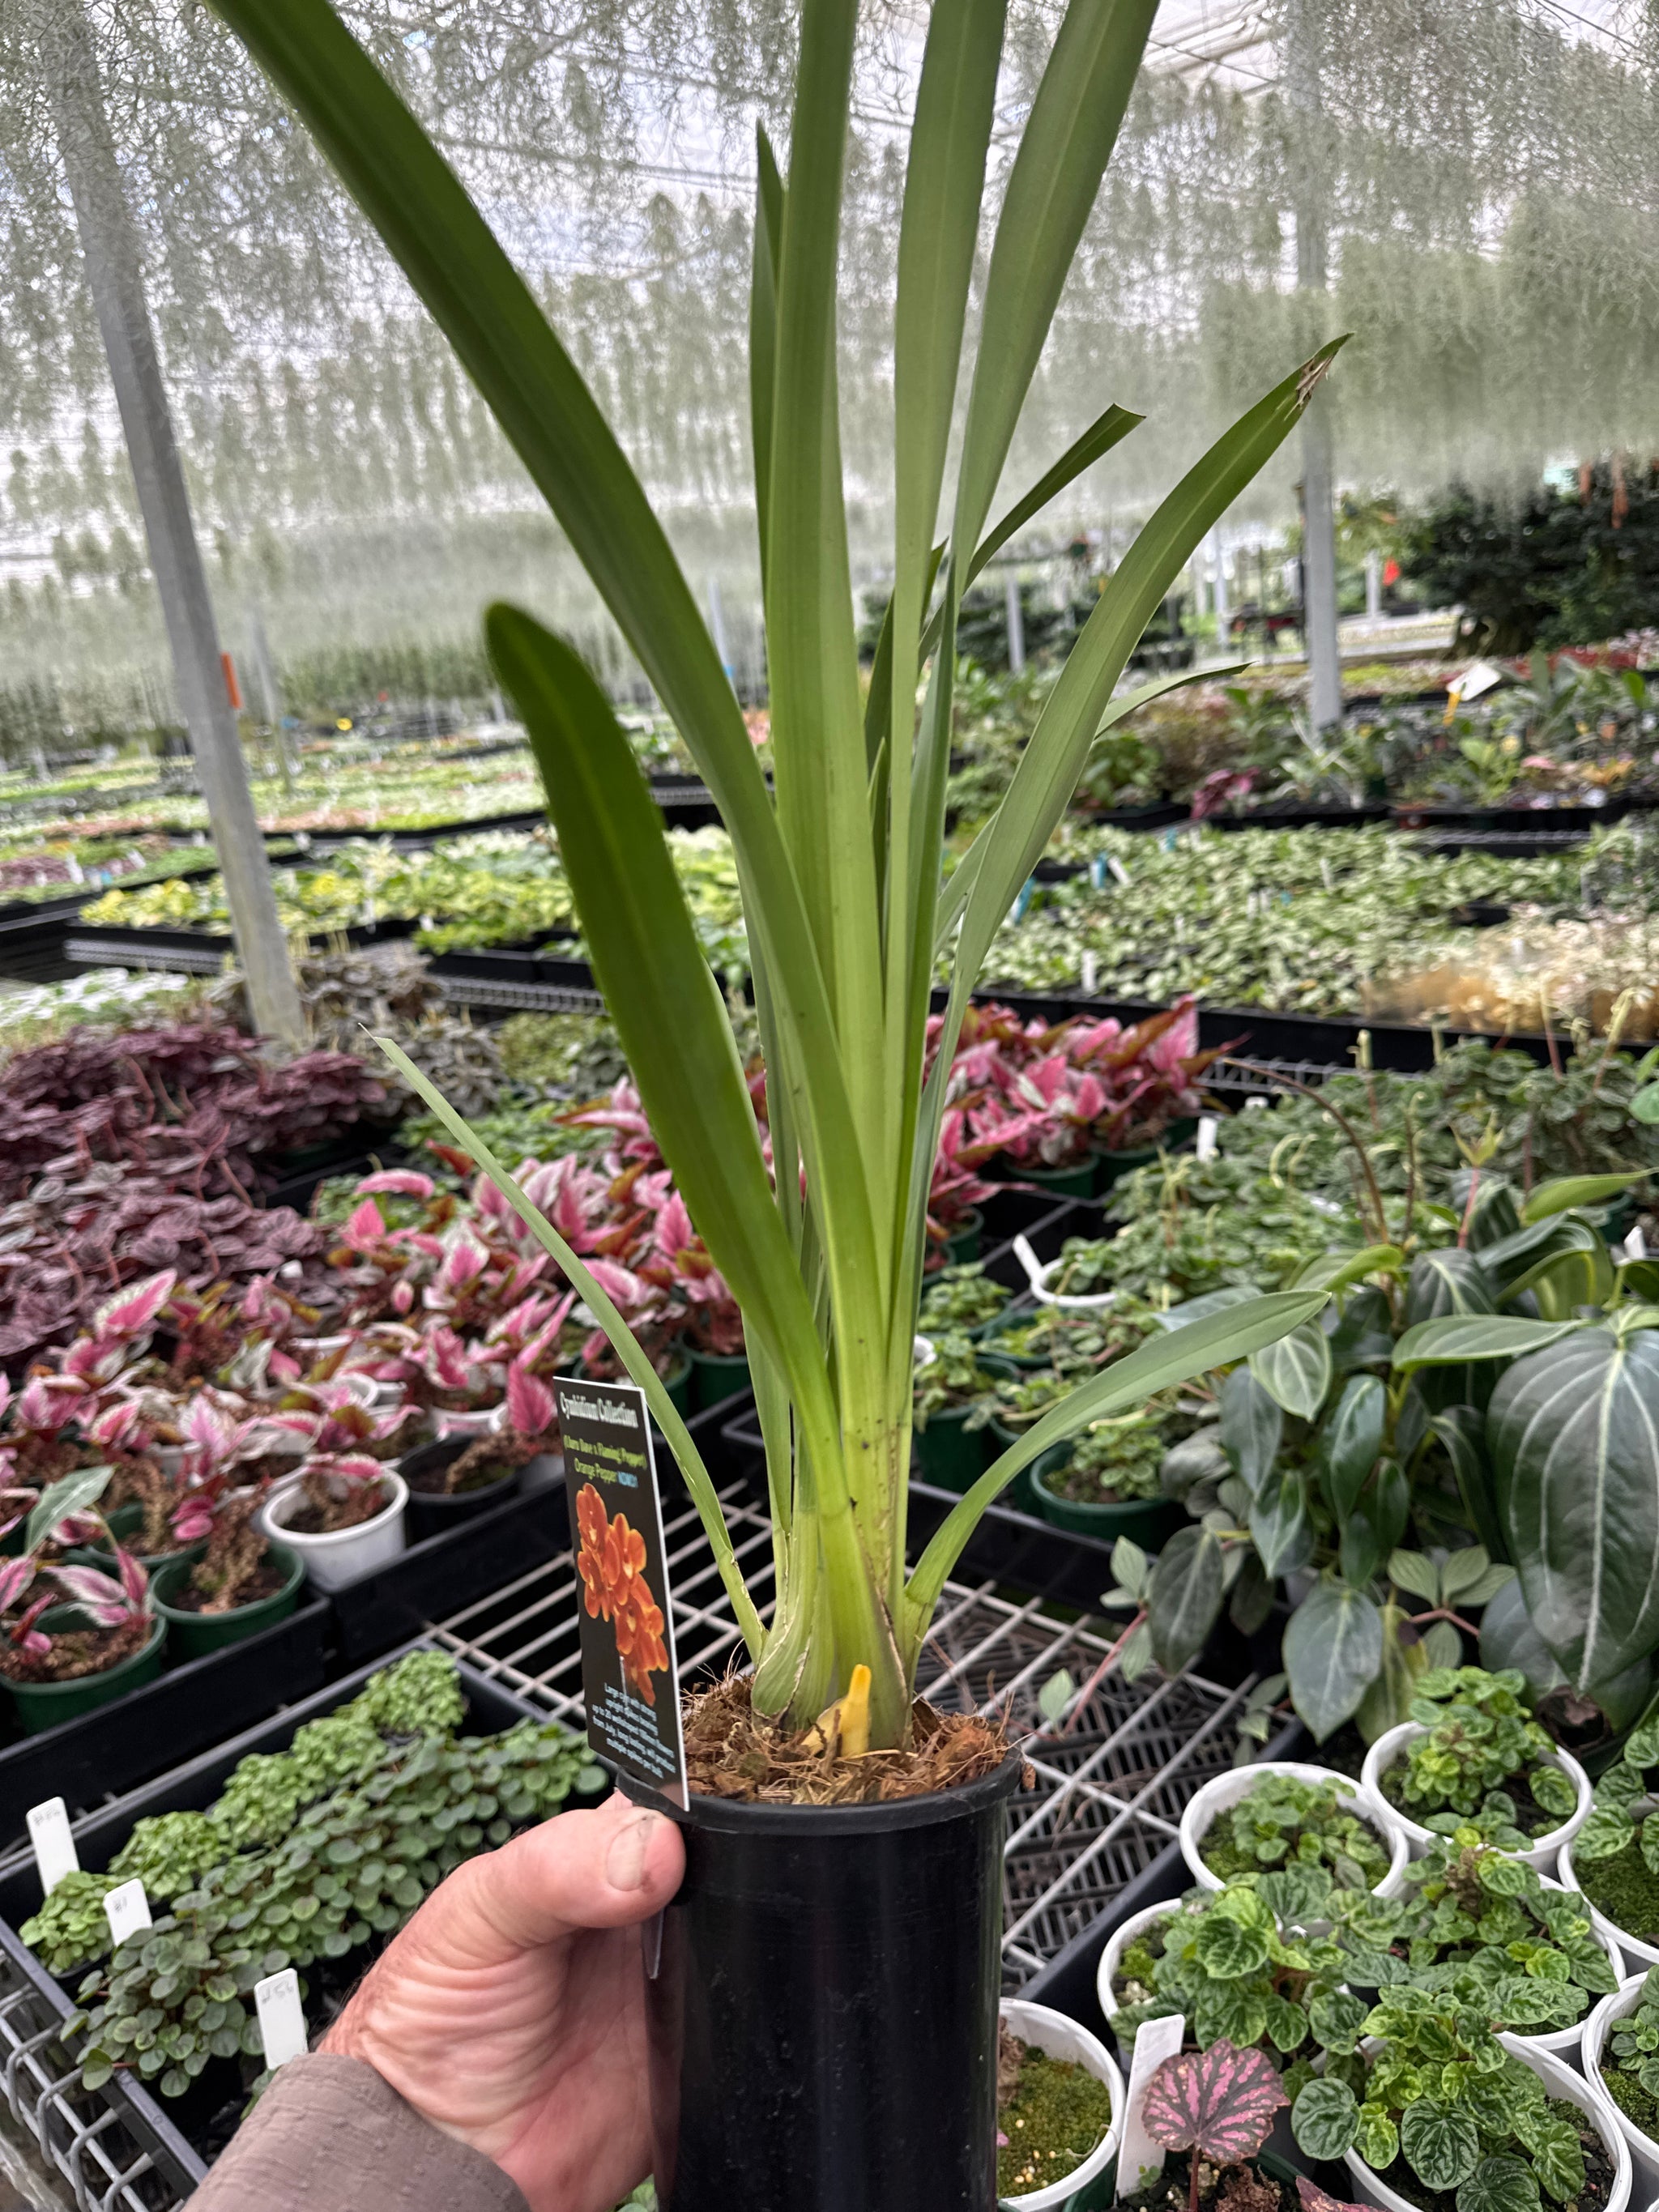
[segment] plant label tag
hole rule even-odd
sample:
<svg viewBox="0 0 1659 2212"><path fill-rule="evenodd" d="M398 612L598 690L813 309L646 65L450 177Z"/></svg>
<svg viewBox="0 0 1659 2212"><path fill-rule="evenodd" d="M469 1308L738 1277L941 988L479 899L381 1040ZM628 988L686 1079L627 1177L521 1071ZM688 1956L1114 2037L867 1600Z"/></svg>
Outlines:
<svg viewBox="0 0 1659 2212"><path fill-rule="evenodd" d="M1212 1114L1199 1116L1196 1135L1196 1157L1202 1163L1214 1158L1217 1152L1219 1124L1218 1118Z"/></svg>
<svg viewBox="0 0 1659 2212"><path fill-rule="evenodd" d="M1115 854L1109 853L1106 857L1106 865L1120 886L1127 888L1131 881L1130 874L1122 860Z"/></svg>
<svg viewBox="0 0 1659 2212"><path fill-rule="evenodd" d="M1097 991L1097 954L1091 950L1085 950L1081 956L1081 991L1085 996L1094 997Z"/></svg>
<svg viewBox="0 0 1659 2212"><path fill-rule="evenodd" d="M686 1802L685 1763L662 1515L645 1392L635 1386L557 1376L555 1380L580 1605L578 1618L587 1732L595 1750L616 1766L683 1806Z"/></svg>
<svg viewBox="0 0 1659 2212"><path fill-rule="evenodd" d="M254 1988L257 2016L267 2067L273 2070L307 2053L308 2037L300 1997L297 1972L290 1966L257 1982Z"/></svg>
<svg viewBox="0 0 1659 2212"><path fill-rule="evenodd" d="M104 1899L104 1909L113 1946L117 1948L132 1935L151 1928L153 1922L142 1879L135 1878L110 1891Z"/></svg>
<svg viewBox="0 0 1659 2212"><path fill-rule="evenodd" d="M1136 2033L1129 2080L1124 2103L1125 2125L1118 2155L1117 2192L1119 2197L1135 2192L1146 2175L1162 2173L1165 2152L1146 2130L1143 2118L1145 2093L1151 2076L1166 2059L1180 2053L1185 2033L1185 2017L1178 2015L1146 2021Z"/></svg>
<svg viewBox="0 0 1659 2212"><path fill-rule="evenodd" d="M44 1894L48 1896L66 1875L79 1871L78 1856L70 1826L64 1799L58 1796L30 1808L27 1814L27 1826Z"/></svg>

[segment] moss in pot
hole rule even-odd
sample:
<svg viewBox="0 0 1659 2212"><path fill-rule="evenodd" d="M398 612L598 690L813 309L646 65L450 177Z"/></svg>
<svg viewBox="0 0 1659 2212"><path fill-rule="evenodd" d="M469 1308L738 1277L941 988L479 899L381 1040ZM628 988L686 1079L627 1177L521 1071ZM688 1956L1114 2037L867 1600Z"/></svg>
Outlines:
<svg viewBox="0 0 1659 2212"><path fill-rule="evenodd" d="M1352 1791L1304 1782L1294 1777L1269 1771L1232 1806L1219 1813L1198 1846L1205 1864L1223 1881L1282 1866L1326 1866L1341 1886L1364 1891L1384 1879L1389 1871L1391 1852L1375 1830L1352 1809L1356 1802Z"/></svg>
<svg viewBox="0 0 1659 2212"><path fill-rule="evenodd" d="M1549 2035L1577 2026L1619 1982L1614 1964L1596 1936L1582 1897L1545 1882L1531 1866L1478 1840L1473 1830L1431 1847L1426 1857L1407 1867L1398 1896L1357 1899L1338 1938L1344 1960L1342 1976L1352 1988L1376 1990L1407 1979L1418 1988L1449 1992L1483 2007L1494 2027L1523 2036Z"/></svg>
<svg viewBox="0 0 1659 2212"><path fill-rule="evenodd" d="M1504 1850L1525 1850L1533 1838L1557 1829L1577 1810L1577 1791L1569 1777L1549 1761L1557 1748L1528 1710L1526 1678L1516 1668L1492 1673L1474 1666L1431 1669L1419 1680L1408 1717L1425 1731L1382 1771L1376 1784L1387 1802L1419 1826L1446 1836L1468 1827Z"/></svg>
<svg viewBox="0 0 1659 2212"><path fill-rule="evenodd" d="M1571 1846L1574 1879L1590 1902L1616 1929L1644 1943L1659 1945L1659 1820L1652 1817L1659 1808L1659 1720L1645 1720L1632 1730L1620 1759L1606 1770L1595 1784L1592 1810Z"/></svg>
<svg viewBox="0 0 1659 2212"><path fill-rule="evenodd" d="M1018 2197L1054 2186L1084 2165L1109 2130L1115 2119L1110 2087L1079 2062L1054 2057L1035 2044L1024 2042L1005 2020L1000 2023L997 2063L997 2197Z"/></svg>
<svg viewBox="0 0 1659 2212"><path fill-rule="evenodd" d="M1650 1970L1645 1977L1633 2010L1610 2022L1597 2068L1601 2086L1621 2113L1651 2142L1659 2142L1659 1972Z"/></svg>
<svg viewBox="0 0 1659 2212"><path fill-rule="evenodd" d="M1403 1985L1385 1990L1364 2022L1369 2042L1359 2054L1329 2060L1322 2075L1300 2085L1292 2107L1291 2127L1298 2148L1310 2158L1359 2160L1378 2183L1422 2212L1539 2212L1545 2204L1573 2208L1575 2212L1604 2212L1628 2191L1628 2164L1620 2178L1620 2152L1579 2103L1552 2092L1543 2075L1554 2063L1542 2057L1533 2065L1504 2050L1481 2010L1461 2004L1454 1995ZM1564 2086L1577 2077L1557 2073Z"/></svg>

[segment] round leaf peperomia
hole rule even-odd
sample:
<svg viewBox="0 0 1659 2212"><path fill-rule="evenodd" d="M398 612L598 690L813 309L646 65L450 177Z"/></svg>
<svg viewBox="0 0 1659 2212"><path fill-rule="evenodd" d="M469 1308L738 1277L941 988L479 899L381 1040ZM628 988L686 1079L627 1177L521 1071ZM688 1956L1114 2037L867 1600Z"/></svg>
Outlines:
<svg viewBox="0 0 1659 2212"><path fill-rule="evenodd" d="M1364 2023L1365 2036L1379 2042L1369 2054L1331 2060L1322 2077L1304 2081L1296 2098L1291 2122L1297 2146L1310 2157L1332 2160L1351 2151L1401 2193L1420 2203L1419 2190L1455 2201L1457 2212L1539 2212L1543 2198L1565 2205L1583 2201L1586 2187L1586 2148L1599 2140L1593 2120L1566 2100L1551 2100L1540 2078L1498 2042L1483 2014L1451 1994L1403 1984L1385 1990Z"/></svg>
<svg viewBox="0 0 1659 2212"><path fill-rule="evenodd" d="M1533 1869L1490 1846L1480 1845L1468 1831L1461 1838L1431 1846L1425 1858L1407 1868L1401 1896L1355 1901L1338 1936L1349 1986L1382 1990L1409 1982L1419 1989L1441 1992L1503 2029L1534 2035L1571 2026L1586 2017L1595 1999L1617 1987L1617 1974L1578 1895L1547 1887Z"/></svg>
<svg viewBox="0 0 1659 2212"><path fill-rule="evenodd" d="M1287 1865L1325 1866L1339 1887L1367 1890L1387 1875L1390 1853L1372 1826L1357 1814L1353 1788L1334 1777L1329 1785L1304 1782L1293 1776L1272 1771L1263 1774L1236 1803L1218 1814L1200 1845L1206 1865L1223 1880Z"/></svg>
<svg viewBox="0 0 1659 2212"><path fill-rule="evenodd" d="M1408 1716L1425 1730L1382 1775L1382 1789L1390 1802L1419 1825L1449 1837L1466 1828L1503 1850L1524 1850L1534 1837L1561 1825L1577 1809L1577 1792L1570 1778L1551 1759L1555 1747L1543 1729L1530 1717L1525 1677L1516 1668L1492 1674L1477 1667L1433 1668L1419 1679Z"/></svg>
<svg viewBox="0 0 1659 2212"><path fill-rule="evenodd" d="M1112 2025L1126 2046L1147 2020L1181 2014L1188 2021L1192 2039L1202 2047L1224 2037L1238 2048L1260 2046L1286 2060L1314 2049L1351 2050L1367 2007L1341 1988L1346 1959L1330 1936L1304 1933L1309 1927L1340 1920L1358 1901L1358 1893L1338 1888L1326 1866L1296 1863L1268 1874L1243 1875L1218 1892L1193 1890L1170 1916L1144 1930L1124 1949L1113 1984L1121 2006Z"/></svg>

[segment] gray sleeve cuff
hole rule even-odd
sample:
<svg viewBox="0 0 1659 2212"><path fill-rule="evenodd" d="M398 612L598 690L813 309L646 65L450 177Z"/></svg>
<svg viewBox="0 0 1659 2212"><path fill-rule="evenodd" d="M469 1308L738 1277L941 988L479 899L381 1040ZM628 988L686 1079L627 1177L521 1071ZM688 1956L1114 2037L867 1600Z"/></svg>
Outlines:
<svg viewBox="0 0 1659 2212"><path fill-rule="evenodd" d="M489 2158L434 2129L366 2062L319 2051L295 2059L283 2067L189 2203L189 2212L372 2212L376 2206L396 2207L398 2212L529 2212L519 2187Z"/></svg>

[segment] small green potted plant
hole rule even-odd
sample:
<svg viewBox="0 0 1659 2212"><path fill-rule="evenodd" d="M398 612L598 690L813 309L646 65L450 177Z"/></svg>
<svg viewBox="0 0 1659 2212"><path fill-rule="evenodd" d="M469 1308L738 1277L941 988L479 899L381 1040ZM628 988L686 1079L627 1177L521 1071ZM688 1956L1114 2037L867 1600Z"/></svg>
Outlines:
<svg viewBox="0 0 1659 2212"><path fill-rule="evenodd" d="M200 1557L173 1559L153 1575L154 1608L167 1626L171 1648L180 1658L191 1659L248 1638L289 1618L298 1602L305 1570L297 1551L271 1540L256 1522L262 1498L258 1488L224 1488L210 1498L200 1492L187 1496L176 1519L185 1532L205 1537Z"/></svg>
<svg viewBox="0 0 1659 2212"><path fill-rule="evenodd" d="M1544 2050L1572 2058L1595 2002L1618 1988L1620 1966L1616 1953L1595 1929L1586 1900L1467 1831L1462 1837L1437 1840L1424 1858L1407 1866L1401 1891L1392 1898L1366 1898L1348 1914L1340 1934L1343 1978L1351 1988L1374 1990L1407 1978L1418 1987L1449 1992L1484 2008L1508 2048Z"/></svg>
<svg viewBox="0 0 1659 2212"><path fill-rule="evenodd" d="M935 1338L946 1332L959 1333L981 1340L1008 1308L1013 1295L1003 1285L984 1273L981 1262L975 1261L949 1266L927 1279L917 1325L922 1334Z"/></svg>
<svg viewBox="0 0 1659 2212"><path fill-rule="evenodd" d="M1133 1915L1108 1941L1097 1972L1098 2000L1127 2059L1132 2054L1135 2036L1146 2021L1179 2014L1186 2021L1188 2046L1200 2048L1224 2036L1238 2048L1260 2047L1280 2067L1325 2050L1355 2049L1367 2005L1343 1988L1348 1960L1332 1931L1368 1900L1364 1892L1339 1886L1327 1864L1297 1863L1233 1878L1217 1891L1199 1887Z"/></svg>
<svg viewBox="0 0 1659 2212"><path fill-rule="evenodd" d="M1322 2074L1299 2087L1291 2123L1297 2147L1310 2159L1345 2160L1367 2201L1390 2212L1433 2212L1448 2204L1459 2212L1538 2212L1546 2204L1585 2212L1622 2212L1631 2192L1632 2165L1627 2147L1599 2094L1557 2057L1544 2051L1510 2052L1497 2041L1481 2010L1444 1993L1405 1984L1385 1990L1364 2023L1367 2042L1352 2058L1330 2057Z"/></svg>
<svg viewBox="0 0 1659 2212"><path fill-rule="evenodd" d="M1517 1668L1492 1674L1478 1667L1431 1668L1417 1680L1408 1719L1379 1736L1366 1755L1362 1784L1380 1814L1406 1834L1419 1856L1436 1837L1473 1828L1480 1838L1522 1857L1540 1872L1554 1872L1560 1845L1571 1841L1589 1814L1592 1787L1581 1767L1532 1719L1525 1678Z"/></svg>
<svg viewBox="0 0 1659 2212"><path fill-rule="evenodd" d="M1262 1761L1212 1778L1196 1792L1182 1813L1179 1832L1182 1855L1199 1884L1216 1890L1240 1875L1291 1865L1326 1865L1338 1885L1358 1891L1378 1889L1390 1896L1399 1888L1407 1856L1404 1835L1387 1828L1357 1786L1326 1768L1297 1761Z"/></svg>
<svg viewBox="0 0 1659 2212"><path fill-rule="evenodd" d="M1040 1455L1030 1470L1030 1485L1039 1516L1054 1525L1109 1543L1123 1534L1154 1551L1184 1522L1182 1506L1164 1492L1159 1474L1168 1443L1163 1422L1152 1412L1096 1424L1071 1441Z"/></svg>
<svg viewBox="0 0 1659 2212"><path fill-rule="evenodd" d="M915 1370L912 1450L914 1469L924 1480L964 1494L984 1469L987 1458L982 1412L1006 1366L988 1360L972 1338L960 1332L947 1332L925 1342L926 1355Z"/></svg>

